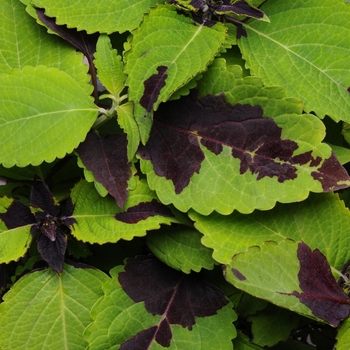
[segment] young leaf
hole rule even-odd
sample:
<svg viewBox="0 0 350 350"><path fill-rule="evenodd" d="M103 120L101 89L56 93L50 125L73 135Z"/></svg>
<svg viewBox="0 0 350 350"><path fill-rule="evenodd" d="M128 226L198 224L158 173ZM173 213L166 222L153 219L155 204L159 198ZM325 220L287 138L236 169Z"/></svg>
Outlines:
<svg viewBox="0 0 350 350"><path fill-rule="evenodd" d="M348 91L350 84L350 64L347 58L350 54L350 29L347 23L350 17L350 9L343 0L326 0L321 3L316 0L300 0L286 3L276 0L268 0L261 8L270 19L270 23L255 21L243 24L248 37L242 37L238 42L244 57L253 74L262 77L266 85L281 85L286 89L288 96L299 97L304 103L306 112L314 111L321 117L328 115L336 121L342 120L350 122L350 95Z"/></svg>
<svg viewBox="0 0 350 350"><path fill-rule="evenodd" d="M156 199L154 193L150 191L147 185L144 181L138 181L134 189L130 190L128 198L124 207L124 211L117 205L112 197L108 196L103 198L94 190L93 185L84 181L80 181L72 191L71 196L74 206L72 217L77 221L72 227L72 234L78 239L92 243L97 243L101 244L109 242L116 242L121 239L130 240L134 237L146 235L147 230L160 228L160 224L169 224L173 222L181 222L181 219L175 217L172 212L170 216L170 209L166 214L156 215L149 213L146 218L134 223L127 223L125 217L129 208L136 207L142 203L151 203ZM119 221L117 214L123 214Z"/></svg>
<svg viewBox="0 0 350 350"><path fill-rule="evenodd" d="M126 133L128 142L127 147L127 156L129 163L133 159L135 155L140 142L140 137L138 127L133 115L133 102L128 102L121 105L116 106L116 109L118 117L117 121L119 125L124 131Z"/></svg>
<svg viewBox="0 0 350 350"><path fill-rule="evenodd" d="M19 280L3 298L4 302L0 304L0 312L2 316L0 322L1 331L0 336L0 347L4 349L28 348L35 349L41 348L60 349L85 349L87 345L83 338L84 329L91 321L90 311L93 305L103 293L101 287L108 279L107 275L96 269L83 269L65 265L63 272L60 276L50 269L39 271L26 275Z"/></svg>
<svg viewBox="0 0 350 350"><path fill-rule="evenodd" d="M200 277L193 276L189 277L171 269L150 256L141 256L134 259L129 259L125 267L125 272L120 272L120 268L116 268L111 271L112 280L104 285L105 296L96 305L91 312L95 322L89 326L85 333L86 339L90 344L90 349L110 349L120 345L119 349L123 350L145 348L156 346L160 349L166 348L172 350L185 348L191 343L191 348L207 350L217 348L225 350L232 349L231 339L235 337L236 333L232 323L235 319L235 314L221 291Z"/></svg>
<svg viewBox="0 0 350 350"><path fill-rule="evenodd" d="M123 207L128 196L127 183L131 176L131 165L127 160L127 141L125 135L112 134L102 138L97 134L93 132L89 132L84 142L80 144L76 150L80 157L85 167L93 173L95 179L102 184L115 199L119 207Z"/></svg>
<svg viewBox="0 0 350 350"><path fill-rule="evenodd" d="M147 174L150 187L155 190L162 202L166 204L173 203L179 210L186 211L191 207L205 216L214 209L226 215L236 209L246 214L256 209L269 209L274 206L275 201L288 202L304 199L309 191L320 192L349 187L350 179L346 171L332 154L330 148L326 144L306 142L300 134L309 127L324 128L317 117L285 114L271 118L265 117L263 106L246 104L229 105L224 95L217 96L209 95L198 100L193 94L176 101L171 101L160 108L155 114L153 125L148 143L140 148L138 154L142 157L141 166L143 172ZM294 128L298 121L298 134L295 129L290 138L283 132Z"/></svg>
<svg viewBox="0 0 350 350"><path fill-rule="evenodd" d="M0 199L0 263L9 263L10 261L17 260L25 254L32 241L32 236L30 232L32 226L36 221L33 215L30 211L30 209L20 202L9 198L4 197Z"/></svg>
<svg viewBox="0 0 350 350"><path fill-rule="evenodd" d="M278 244L271 242L266 242L261 248L257 247L250 248L247 252L235 255L225 269L225 278L235 286L255 296L269 301L274 304L309 317L324 321L336 327L342 320L348 317L350 309L350 299L337 284L331 272L330 267L326 259L318 249L312 250L303 242L297 243L287 240ZM283 255L283 266L279 261Z"/></svg>
<svg viewBox="0 0 350 350"><path fill-rule="evenodd" d="M44 65L48 67L56 68L67 73L77 82L84 84L88 82L87 67L82 64L83 56L60 38L54 35L48 35L46 29L39 25L26 14L25 7L20 1L14 0L6 0L1 4L0 11L1 22L0 25L0 45L1 49L4 54L0 55L0 73L6 73L13 69L21 69L27 66L31 66ZM91 87L86 84L86 90L87 94L91 94Z"/></svg>
<svg viewBox="0 0 350 350"><path fill-rule="evenodd" d="M215 262L212 257L212 250L205 247L201 244L200 239L202 235L197 231L191 228L176 226L178 227L165 227L159 230L147 233L147 244L152 253L159 259L174 269L183 271L185 273L190 273L192 271L198 272L203 268L210 270L214 268L214 264Z"/></svg>
<svg viewBox="0 0 350 350"><path fill-rule="evenodd" d="M99 32L102 33L107 33L131 31L137 28L142 19L144 14L148 12L150 7L155 6L157 3L164 2L164 0L121 0L112 2L108 0L99 1L97 7L95 0L88 0L83 2L79 2L72 3L68 0L64 0L59 3L53 0L34 0L33 4L37 7L45 9L45 14L50 17L57 17L57 24L67 24L68 27L80 30L85 30L89 33Z"/></svg>
<svg viewBox="0 0 350 350"><path fill-rule="evenodd" d="M206 26L206 21L199 25L190 18L178 14L173 6L167 5L160 5L155 9L151 9L150 14L146 16L140 27L134 31L131 43L131 50L127 52L125 56L126 64L125 71L128 75L126 83L129 87L129 100L134 101L134 114L140 130L141 142L146 143L151 126L150 113L157 108L160 103L168 100L173 93L188 82L196 75L206 69L207 65L211 62L226 40L226 29L220 22L211 27ZM173 36L175 31L177 35Z"/></svg>
<svg viewBox="0 0 350 350"><path fill-rule="evenodd" d="M61 158L72 151L85 137L97 117L97 108L92 102L91 97L87 95L85 89L65 72L56 69L40 66L35 68L27 66L20 71L13 71L2 77L2 83L0 87L0 108L2 117L0 121L0 137L3 143L0 161L4 166L9 167L16 165L23 167L29 164L38 165L44 161L51 162L56 158Z"/></svg>
<svg viewBox="0 0 350 350"><path fill-rule="evenodd" d="M332 266L340 271L345 261L350 259L349 245L350 241L348 230L350 223L350 214L344 203L337 194L328 193L326 194L312 194L304 201L287 205L278 203L272 211L255 211L249 215L245 215L235 212L228 216L224 216L214 213L208 216L203 216L193 211L189 213L190 218L195 221L195 227L203 234L202 243L206 246L214 249L213 256L216 261L226 264L230 261L233 255L246 251L250 246L260 246L266 241L270 240L279 242L287 238L297 241L301 240L308 244L312 249L318 248L325 255Z"/></svg>
<svg viewBox="0 0 350 350"><path fill-rule="evenodd" d="M112 48L110 40L108 36L104 34L101 34L98 39L97 43L94 63L97 69L98 77L102 84L108 91L111 94L115 96L119 96L120 92L124 89L124 84L126 76L123 71L123 64L121 56L117 55L117 51Z"/></svg>

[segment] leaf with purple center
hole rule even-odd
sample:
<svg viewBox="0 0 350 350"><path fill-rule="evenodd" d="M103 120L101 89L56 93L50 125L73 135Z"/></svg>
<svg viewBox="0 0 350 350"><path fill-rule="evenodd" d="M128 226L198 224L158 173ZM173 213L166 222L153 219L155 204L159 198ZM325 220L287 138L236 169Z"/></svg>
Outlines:
<svg viewBox="0 0 350 350"><path fill-rule="evenodd" d="M127 350L156 348L185 349L188 344L200 341L200 348L204 350L232 348L231 340L237 335L232 323L236 317L231 305L222 291L210 283L201 274L194 274L188 275L172 269L152 256L148 255L127 259L124 272L122 267L117 267L110 271L112 279L103 286L105 294L92 310L94 321L86 330L85 335L92 349L102 349L118 347L118 349ZM124 318L132 312L133 317Z"/></svg>
<svg viewBox="0 0 350 350"><path fill-rule="evenodd" d="M279 104L285 108L283 99L275 97L258 104L243 103L229 104L225 94L209 95L199 98L194 93L161 106L154 114L154 120L149 139L146 145L139 148L138 154L141 159L141 169L147 175L149 186L156 191L163 204L174 204L180 211L187 211L190 207L205 216L215 210L222 214L229 214L235 209L243 213L250 213L255 209L270 210L278 200L284 203L304 200L310 192L328 192L348 187L350 183L350 177L332 152L329 146L321 143L324 126L315 116L289 113L278 115L270 114L269 107L265 108L266 103ZM316 136L308 136L311 129Z"/></svg>

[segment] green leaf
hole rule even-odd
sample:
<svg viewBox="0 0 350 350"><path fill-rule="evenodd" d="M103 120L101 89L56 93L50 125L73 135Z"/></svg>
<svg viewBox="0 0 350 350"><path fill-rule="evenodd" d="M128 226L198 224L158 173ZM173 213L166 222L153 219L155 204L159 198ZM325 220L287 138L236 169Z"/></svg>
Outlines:
<svg viewBox="0 0 350 350"><path fill-rule="evenodd" d="M346 319L340 327L338 331L337 338L336 336L337 341L336 346L336 350L348 350L350 347L350 319Z"/></svg>
<svg viewBox="0 0 350 350"><path fill-rule="evenodd" d="M0 161L6 168L15 165L22 167L29 165L38 165L44 161L51 162L56 158L61 158L72 151L83 140L97 117L97 108L93 103L91 97L85 93L86 87L78 83L66 73L53 68L47 68L41 65L35 68L27 66L20 71L14 71L2 76L2 83L0 87L0 108L1 112L0 125L0 137L3 144Z"/></svg>
<svg viewBox="0 0 350 350"><path fill-rule="evenodd" d="M252 325L251 331L252 333L252 342L263 347L267 346L271 347L281 341L284 341L288 339L293 329L297 328L300 318L297 314L285 309L277 307L272 304L268 304L267 308L256 314L251 316L247 319Z"/></svg>
<svg viewBox="0 0 350 350"><path fill-rule="evenodd" d="M233 341L234 350L262 350L263 348L253 343L249 340L247 336L241 333L238 333L238 336Z"/></svg>
<svg viewBox="0 0 350 350"><path fill-rule="evenodd" d="M164 0L124 0L113 1L107 0L98 1L92 0L81 1L77 0L73 2L69 0L63 0L58 3L54 0L34 0L33 4L38 7L45 9L45 14L50 17L56 17L58 24L66 24L70 28L76 28L79 30L85 30L89 33L99 32L109 34L115 32L121 32L130 31L137 28L142 19L144 14L148 12L150 7L155 6L157 3L164 2Z"/></svg>
<svg viewBox="0 0 350 350"><path fill-rule="evenodd" d="M220 263L228 263L233 255L246 251L250 246L260 246L266 241L270 240L280 242L287 238L297 241L301 240L308 244L312 249L318 248L323 253L334 268L340 270L345 261L350 259L349 245L350 241L348 230L350 223L350 213L337 194L327 193L329 194L311 194L305 201L286 205L279 204L271 211L255 211L249 215L245 215L235 212L228 216L224 216L214 213L208 216L203 216L193 211L189 213L190 218L195 221L195 227L203 234L202 243L206 246L214 249L213 258Z"/></svg>
<svg viewBox="0 0 350 350"><path fill-rule="evenodd" d="M31 225L26 225L11 229L8 229L5 224L1 219L0 222L0 263L8 263L11 261L16 261L25 254L32 241L32 236L30 232ZM3 196L3 198L0 198L0 214L5 213L13 201L14 200Z"/></svg>
<svg viewBox="0 0 350 350"><path fill-rule="evenodd" d="M152 253L163 262L172 268L183 271L185 273L190 273L192 271L198 272L203 268L210 270L214 268L215 261L212 258L212 250L205 247L201 244L200 239L202 235L197 231L191 228L179 226L175 227L165 227L160 230L154 231L147 234L147 244Z"/></svg>
<svg viewBox="0 0 350 350"><path fill-rule="evenodd" d="M336 121L342 120L350 122L350 95L347 90L350 86L350 63L347 58L350 54L350 29L347 24L350 18L350 9L343 0L326 0L321 3L317 0L300 0L289 2L283 2L276 0L268 0L261 8L270 19L270 23L264 23L260 21L252 21L243 25L247 32L247 37L242 37L238 42L248 67L254 75L262 77L266 85L281 85L286 89L288 96L299 97L304 103L306 112L314 111L321 117L328 115Z"/></svg>
<svg viewBox="0 0 350 350"><path fill-rule="evenodd" d="M125 75L123 71L123 64L121 56L117 55L117 51L112 48L110 40L108 36L104 34L101 34L98 39L96 47L96 52L94 55L95 59L94 62L97 69L98 78L99 78L103 86L114 96L118 97L120 93L124 87Z"/></svg>
<svg viewBox="0 0 350 350"><path fill-rule="evenodd" d="M66 265L60 277L52 268L27 274L19 280L3 298L4 302L0 306L1 317L0 322L1 331L0 338L0 348L5 349L69 349L82 350L86 348L83 336L84 329L91 321L90 311L94 303L103 295L101 287L109 278L99 270L86 268L82 269Z"/></svg>
<svg viewBox="0 0 350 350"><path fill-rule="evenodd" d="M103 285L104 295L94 306L91 313L94 321L85 331L85 338L89 345L89 350L119 349L120 344L146 329L159 324L162 319L161 315L153 315L146 311L144 302L134 303L121 287L118 280L118 274L122 271L121 267L116 267L110 271L111 279ZM210 350L214 349L227 350L232 349L231 339L235 336L235 331L232 325L235 316L231 304L227 304L213 316L196 318L196 324L194 324L191 331L181 325L171 324L172 339L169 347L165 348L153 341L152 348L173 350L178 349L187 349L189 345L193 350Z"/></svg>
<svg viewBox="0 0 350 350"><path fill-rule="evenodd" d="M345 164L349 162L350 160L350 149L341 146L330 144L329 144L335 154L337 158L341 164Z"/></svg>
<svg viewBox="0 0 350 350"><path fill-rule="evenodd" d="M57 36L47 34L46 29L37 24L33 19L29 17L25 10L25 6L19 0L4 0L0 9L1 24L0 22L0 45L2 53L0 56L0 73L6 73L13 69L21 69L28 65L31 66L43 65L64 71L77 81L83 84L88 83L89 79L87 73L88 67L82 64L83 56L81 53L77 53L74 48ZM86 93L90 94L90 87L86 84Z"/></svg>
<svg viewBox="0 0 350 350"><path fill-rule="evenodd" d="M152 110L156 110L160 103L168 100L173 93L187 83L196 75L206 69L207 65L211 62L226 40L226 29L220 22L211 27L206 26L205 22L201 25L195 22L191 18L179 15L174 7L169 5L160 5L155 9L151 9L149 15L145 16L144 20L139 28L132 33L131 48L125 55L126 64L125 71L128 75L126 84L129 88L129 99L135 102L134 111L135 117L140 129L141 139L144 144L147 140L151 125L151 119L149 115Z"/></svg>
<svg viewBox="0 0 350 350"><path fill-rule="evenodd" d="M128 144L127 147L127 151L128 161L132 161L134 157L140 142L140 137L138 127L133 115L133 102L129 102L115 107L118 115L118 123L127 135Z"/></svg>
<svg viewBox="0 0 350 350"><path fill-rule="evenodd" d="M170 217L158 215L149 217L134 224L126 223L115 219L115 214L124 212L117 205L114 198L110 196L102 198L94 189L93 184L81 180L72 191L71 196L74 206L74 211L72 217L77 221L72 227L72 234L78 239L86 242L103 244L110 242L116 242L121 239L130 240L134 237L146 235L147 230L158 229L161 224L169 224L173 222L181 223L181 221L175 217ZM156 198L153 192L150 191L145 181L139 181L135 187L131 189L125 206L124 211L143 202L150 202Z"/></svg>

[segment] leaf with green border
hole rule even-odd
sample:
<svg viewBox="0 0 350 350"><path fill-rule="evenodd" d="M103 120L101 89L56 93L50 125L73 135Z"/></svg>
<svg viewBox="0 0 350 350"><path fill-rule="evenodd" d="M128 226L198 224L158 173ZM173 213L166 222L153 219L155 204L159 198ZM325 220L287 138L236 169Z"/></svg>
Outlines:
<svg viewBox="0 0 350 350"><path fill-rule="evenodd" d="M265 89L258 85L260 96L256 99L250 98L245 87L241 87L241 93L245 95L244 103L229 104L230 92L227 99L224 93L217 96L211 95L199 98L194 93L175 101L170 101L160 107L155 114L150 136L146 145L139 148L138 154L141 159L141 171L146 174L150 188L156 191L159 198L165 204L172 204L182 212L192 208L205 216L215 210L223 214L229 214L235 209L243 213L249 213L256 209L270 210L278 202L286 203L303 200L312 192L327 192L347 187L350 183L349 175L336 158L327 144L321 143L325 132L323 123L315 116L286 112L299 109L299 104L293 106L293 101L283 99L280 89ZM256 104L258 99L262 104Z"/></svg>
<svg viewBox="0 0 350 350"><path fill-rule="evenodd" d="M104 87L114 96L118 97L120 93L124 88L124 82L126 77L123 71L123 66L122 57L118 55L116 50L112 48L110 38L105 34L101 34L98 39L96 47L96 52L94 55L95 58L94 63L97 69L97 74L99 79Z"/></svg>
<svg viewBox="0 0 350 350"><path fill-rule="evenodd" d="M70 28L76 28L79 30L85 30L89 33L99 32L109 34L115 32L121 32L130 31L138 27L142 19L144 14L148 12L150 7L154 7L157 3L164 2L164 0L120 0L111 2L110 0L102 0L97 2L94 0L84 0L86 1L77 0L73 2L69 0L63 0L58 3L54 0L34 0L33 4L37 7L45 9L45 14L50 17L57 17L57 24L65 24Z"/></svg>
<svg viewBox="0 0 350 350"><path fill-rule="evenodd" d="M8 210L9 206L10 208L14 201L15 200L6 197L0 198L0 263L8 263L11 261L16 261L26 253L30 245L32 240L32 236L30 231L32 224L27 223L22 226L8 228L4 220L4 215ZM31 211L23 205L22 209L25 208L25 215L29 215L26 211ZM34 217L33 222L34 224Z"/></svg>
<svg viewBox="0 0 350 350"><path fill-rule="evenodd" d="M0 304L0 311L1 315L0 322L1 331L0 338L0 348L5 349L67 349L84 350L87 345L83 338L84 328L92 321L90 311L95 302L103 295L102 286L108 279L107 275L97 269L83 268L75 268L66 264L60 276L51 269L33 272L22 277L3 298L4 302Z"/></svg>
<svg viewBox="0 0 350 350"><path fill-rule="evenodd" d="M255 211L251 214L245 215L235 212L228 216L224 216L214 213L208 216L201 215L193 211L189 213L190 218L195 221L195 228L203 234L202 243L214 250L213 258L220 263L227 264L234 255L245 251L252 246L261 246L267 239L279 242L287 238L304 241L313 249L318 248L326 256L332 267L340 271L345 261L350 260L350 237L348 233L348 228L350 224L350 214L343 201L339 199L338 194L329 193L325 194L311 194L305 201L289 204L277 204L273 210L267 211Z"/></svg>
<svg viewBox="0 0 350 350"><path fill-rule="evenodd" d="M318 249L312 250L303 242L296 243L290 240L285 240L277 244L273 242L266 242L260 247L252 247L247 252L234 255L232 260L225 268L224 272L226 279L236 287L259 298L264 299L272 303L316 320L328 323L336 327L341 321L349 316L350 306L350 299L341 289L332 275L330 266L325 257Z"/></svg>
<svg viewBox="0 0 350 350"><path fill-rule="evenodd" d="M252 342L262 347L268 346L270 347L281 341L286 341L289 337L293 329L296 329L300 320L300 316L297 314L288 310L278 307L272 304L268 304L268 306L263 310L249 317L247 321L251 323Z"/></svg>
<svg viewBox="0 0 350 350"><path fill-rule="evenodd" d="M349 93L350 79L350 64L347 58L350 54L350 30L347 24L350 18L350 9L343 0L325 0L321 3L317 0L299 0L291 2L283 2L276 0L269 0L263 4L261 8L270 19L270 23L255 21L244 23L244 27L247 32L247 37L242 37L238 42L244 58L253 74L262 77L265 83L269 85L281 85L286 89L288 96L299 97L304 103L306 112L314 111L321 117L328 115L336 121L342 120L349 121L350 109L350 97Z"/></svg>
<svg viewBox="0 0 350 350"><path fill-rule="evenodd" d="M150 250L156 257L169 266L177 270L180 270L187 274L193 271L198 272L203 268L210 270L214 268L215 261L212 257L212 250L203 246L200 240L202 236L197 230L184 226L176 226L174 227L165 227L147 234L147 244Z"/></svg>
<svg viewBox="0 0 350 350"><path fill-rule="evenodd" d="M2 4L0 11L1 22L0 27L0 45L2 54L0 56L0 73L6 73L13 69L21 69L27 66L32 66L43 65L64 71L76 81L81 83L87 94L91 93L90 86L86 83L90 82L87 73L88 67L82 64L83 56L81 53L77 53L75 49L65 42L59 37L47 34L46 30L29 17L25 10L25 6L19 0L5 0ZM85 88L83 84L86 84Z"/></svg>
<svg viewBox="0 0 350 350"><path fill-rule="evenodd" d="M85 181L80 181L72 190L71 196L74 207L72 216L77 222L71 226L72 234L78 239L86 242L103 244L110 242L116 242L121 239L130 240L134 237L147 235L147 230L158 229L161 224L181 223L184 219L166 207L157 202L154 194L149 188L144 180L141 180L136 183L135 188L131 189L127 200L123 210L117 206L114 197L108 196L103 198L96 192L92 184ZM152 216L152 203L158 203L167 212L156 211ZM142 205L149 205L150 211L144 210L142 213ZM140 205L140 211L132 214L132 210L139 207ZM135 215L139 215L136 220Z"/></svg>
<svg viewBox="0 0 350 350"><path fill-rule="evenodd" d="M237 318L230 305L225 298L223 292L200 277L188 276L172 269L149 256L144 256L133 259L128 259L125 268L125 273L120 266L110 271L112 279L103 285L104 297L97 302L92 310L92 315L94 322L85 330L85 338L89 343L89 349L118 349L122 350L143 348L172 349L186 349L191 343L191 349L202 350L218 348L224 350L232 349L231 339L235 337L236 333L232 322ZM144 342L141 348L140 341Z"/></svg>
<svg viewBox="0 0 350 350"><path fill-rule="evenodd" d="M141 142L146 143L152 123L150 115L158 106L162 102L167 101L174 92L186 84L199 73L204 71L226 41L226 28L220 23L209 27L205 21L201 24L194 22L191 18L178 14L175 7L171 5L160 5L150 11L138 29L134 31L131 41L131 48L125 55L125 71L128 75L126 84L129 88L129 99L134 102L134 114L140 130Z"/></svg>
<svg viewBox="0 0 350 350"><path fill-rule="evenodd" d="M61 158L72 151L85 137L97 117L98 108L94 105L90 96L86 94L86 87L81 85L66 73L57 69L40 66L35 68L27 66L20 71L15 70L2 77L2 84L0 88L0 135L3 145L0 161L6 168L15 165L22 167L29 165L38 165L44 161L51 162L56 158Z"/></svg>

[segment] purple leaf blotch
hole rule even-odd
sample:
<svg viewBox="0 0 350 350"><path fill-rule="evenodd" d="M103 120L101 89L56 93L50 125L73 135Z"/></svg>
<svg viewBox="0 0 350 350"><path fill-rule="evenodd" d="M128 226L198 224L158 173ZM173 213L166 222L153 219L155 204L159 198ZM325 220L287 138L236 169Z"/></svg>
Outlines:
<svg viewBox="0 0 350 350"><path fill-rule="evenodd" d="M319 157L313 158L311 150L293 157L294 151L298 148L298 144L292 140L281 139L282 130L272 118L263 117L263 111L260 105L255 106L238 104L233 106L227 102L224 95L217 96L209 95L197 100L195 93L160 106L159 110L155 113L154 121L147 145L139 147L138 154L144 159L152 161L155 173L173 182L176 194L181 193L188 185L191 178L195 173L199 173L204 156L200 144L218 156L222 151L224 146L230 147L232 156L240 160L240 175L245 174L248 170L253 174L257 174L256 180L260 180L265 177L276 178L279 183L297 178L297 165L309 164L315 167L323 160ZM341 188L336 182L350 179L334 156L331 165L328 161L320 168L319 172L314 174L314 178L320 181L325 189L333 190Z"/></svg>
<svg viewBox="0 0 350 350"><path fill-rule="evenodd" d="M302 242L298 244L297 256L300 262L300 269L298 275L299 283L302 293L295 291L289 294L298 297L300 302L308 306L315 316L336 327L338 326L341 321L349 316L350 308L350 299L343 291L337 283L333 276L328 262L323 254L317 249L311 251L310 247Z"/></svg>
<svg viewBox="0 0 350 350"><path fill-rule="evenodd" d="M228 303L223 292L200 276L195 274L188 275L172 269L152 256L139 256L132 259L128 259L125 268L125 272L119 273L119 281L123 289L134 302L144 302L146 310L153 315L161 315L163 320L157 325L157 329L151 340L155 339L160 344L167 347L172 337L170 326L172 324L178 324L191 330L196 321L196 317L212 316L220 309ZM137 340L143 343L143 338ZM141 333L137 335L139 337Z"/></svg>
<svg viewBox="0 0 350 350"><path fill-rule="evenodd" d="M158 66L157 69L158 73L153 75L144 82L144 93L140 100L141 106L145 108L147 112L151 112L154 104L157 100L161 90L165 85L165 81L168 75L166 73L169 67L163 66Z"/></svg>
<svg viewBox="0 0 350 350"><path fill-rule="evenodd" d="M102 183L107 190L115 199L118 206L122 208L124 205L128 195L127 182L132 175L131 166L127 159L127 140L126 135L115 134L102 137L93 132L89 132L84 142L79 145L77 151L85 167L92 172L96 181Z"/></svg>
<svg viewBox="0 0 350 350"><path fill-rule="evenodd" d="M116 213L115 218L120 221L131 224L134 224L140 221L157 215L169 217L173 217L174 216L171 211L168 207L160 203L155 199L150 202L142 202L135 206L128 208L128 210L122 213Z"/></svg>

